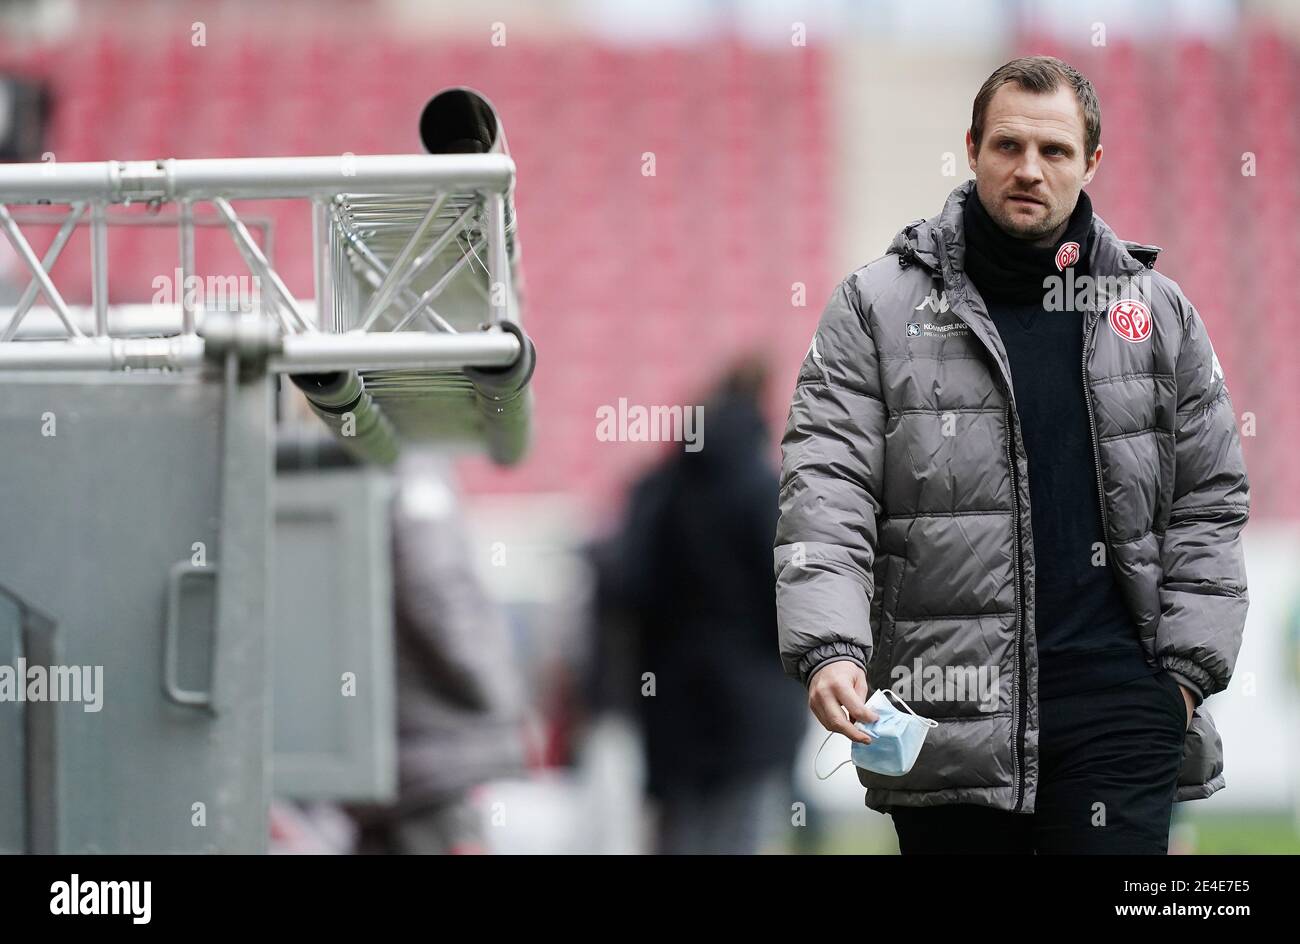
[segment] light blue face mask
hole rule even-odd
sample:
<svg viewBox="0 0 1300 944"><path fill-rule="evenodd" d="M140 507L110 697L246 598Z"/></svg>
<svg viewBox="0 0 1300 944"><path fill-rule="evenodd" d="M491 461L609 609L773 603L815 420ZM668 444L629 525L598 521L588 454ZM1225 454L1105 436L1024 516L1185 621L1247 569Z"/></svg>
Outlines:
<svg viewBox="0 0 1300 944"><path fill-rule="evenodd" d="M814 758L814 771L820 780L825 780L850 761L859 767L886 776L900 776L909 772L915 762L930 729L937 726L939 722L918 716L899 696L887 689L877 689L865 703L879 716L875 722L856 722L855 726L873 738L871 745L853 741L850 760L844 761L824 776L817 772L817 760L823 748L835 732L829 732ZM896 701L906 710L899 710L892 702Z"/></svg>

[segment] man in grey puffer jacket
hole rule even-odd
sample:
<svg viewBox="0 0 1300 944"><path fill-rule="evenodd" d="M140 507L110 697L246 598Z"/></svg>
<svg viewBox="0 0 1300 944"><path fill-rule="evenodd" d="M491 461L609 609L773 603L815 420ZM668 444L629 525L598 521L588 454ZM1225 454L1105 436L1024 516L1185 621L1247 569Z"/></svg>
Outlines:
<svg viewBox="0 0 1300 944"><path fill-rule="evenodd" d="M1100 110L1088 79L1058 59L1015 59L994 73L977 96L966 149L976 180L957 187L938 216L905 226L886 254L843 279L827 304L799 373L785 435L775 555L780 654L787 673L808 687L810 708L827 729L870 744L855 722L875 719L864 702L875 689L890 688L937 722L910 771L896 777L856 767L869 807L892 814L903 851L1165 852L1172 802L1209 796L1224 786L1222 744L1203 700L1227 687L1239 651L1248 602L1240 535L1249 511L1248 486L1232 404L1202 319L1175 283L1152 270L1158 249L1119 240L1080 194L1100 164ZM1011 296L1014 281L1042 277L1042 297L1029 306ZM1090 495L1067 484L1080 481L1071 454L1083 443ZM1054 367L1062 350L1077 350L1069 376Z"/></svg>

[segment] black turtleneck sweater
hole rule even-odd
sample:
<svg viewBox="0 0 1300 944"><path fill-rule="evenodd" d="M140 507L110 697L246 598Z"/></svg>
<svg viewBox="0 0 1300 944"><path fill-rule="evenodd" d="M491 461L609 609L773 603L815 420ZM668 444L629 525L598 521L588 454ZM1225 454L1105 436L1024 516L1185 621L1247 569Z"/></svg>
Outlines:
<svg viewBox="0 0 1300 944"><path fill-rule="evenodd" d="M1082 192L1063 235L1051 247L1036 247L1003 231L991 218L972 189L964 214L965 270L980 293L1009 357L1015 404L1027 457L1035 570L1035 619L1039 665L1039 695L1044 698L1107 687L1156 672L1146 662L1136 629L1106 557L1099 500L1097 475L1082 377L1084 311L1046 310L1045 277L1066 275L1057 265L1057 249L1072 241L1080 246L1073 278L1087 275L1092 239L1092 208L1088 196Z"/></svg>

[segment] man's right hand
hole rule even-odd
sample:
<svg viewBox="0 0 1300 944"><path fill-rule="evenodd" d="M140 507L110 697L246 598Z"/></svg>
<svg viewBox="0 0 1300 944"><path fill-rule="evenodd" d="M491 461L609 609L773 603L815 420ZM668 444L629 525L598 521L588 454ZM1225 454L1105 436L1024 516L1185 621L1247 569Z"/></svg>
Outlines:
<svg viewBox="0 0 1300 944"><path fill-rule="evenodd" d="M866 723L878 720L878 715L866 706L869 688L865 673L855 661L843 659L827 664L815 672L809 683L809 707L817 719L828 731L839 732L860 743L871 744L873 739L854 724L860 721Z"/></svg>

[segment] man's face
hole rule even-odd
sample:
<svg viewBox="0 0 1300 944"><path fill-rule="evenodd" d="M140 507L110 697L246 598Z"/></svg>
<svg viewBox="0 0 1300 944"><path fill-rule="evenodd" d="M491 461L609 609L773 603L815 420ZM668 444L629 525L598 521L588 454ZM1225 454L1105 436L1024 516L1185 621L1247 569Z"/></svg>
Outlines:
<svg viewBox="0 0 1300 944"><path fill-rule="evenodd" d="M1092 179L1102 154L1100 145L1092 155L1084 154L1085 128L1082 110L1071 87L1063 83L1053 93L1035 94L1010 81L999 88L988 105L978 152L969 130L966 137L969 165L975 173L978 197L996 223L1010 235L1048 246L1060 236L1075 206L1080 192Z"/></svg>

